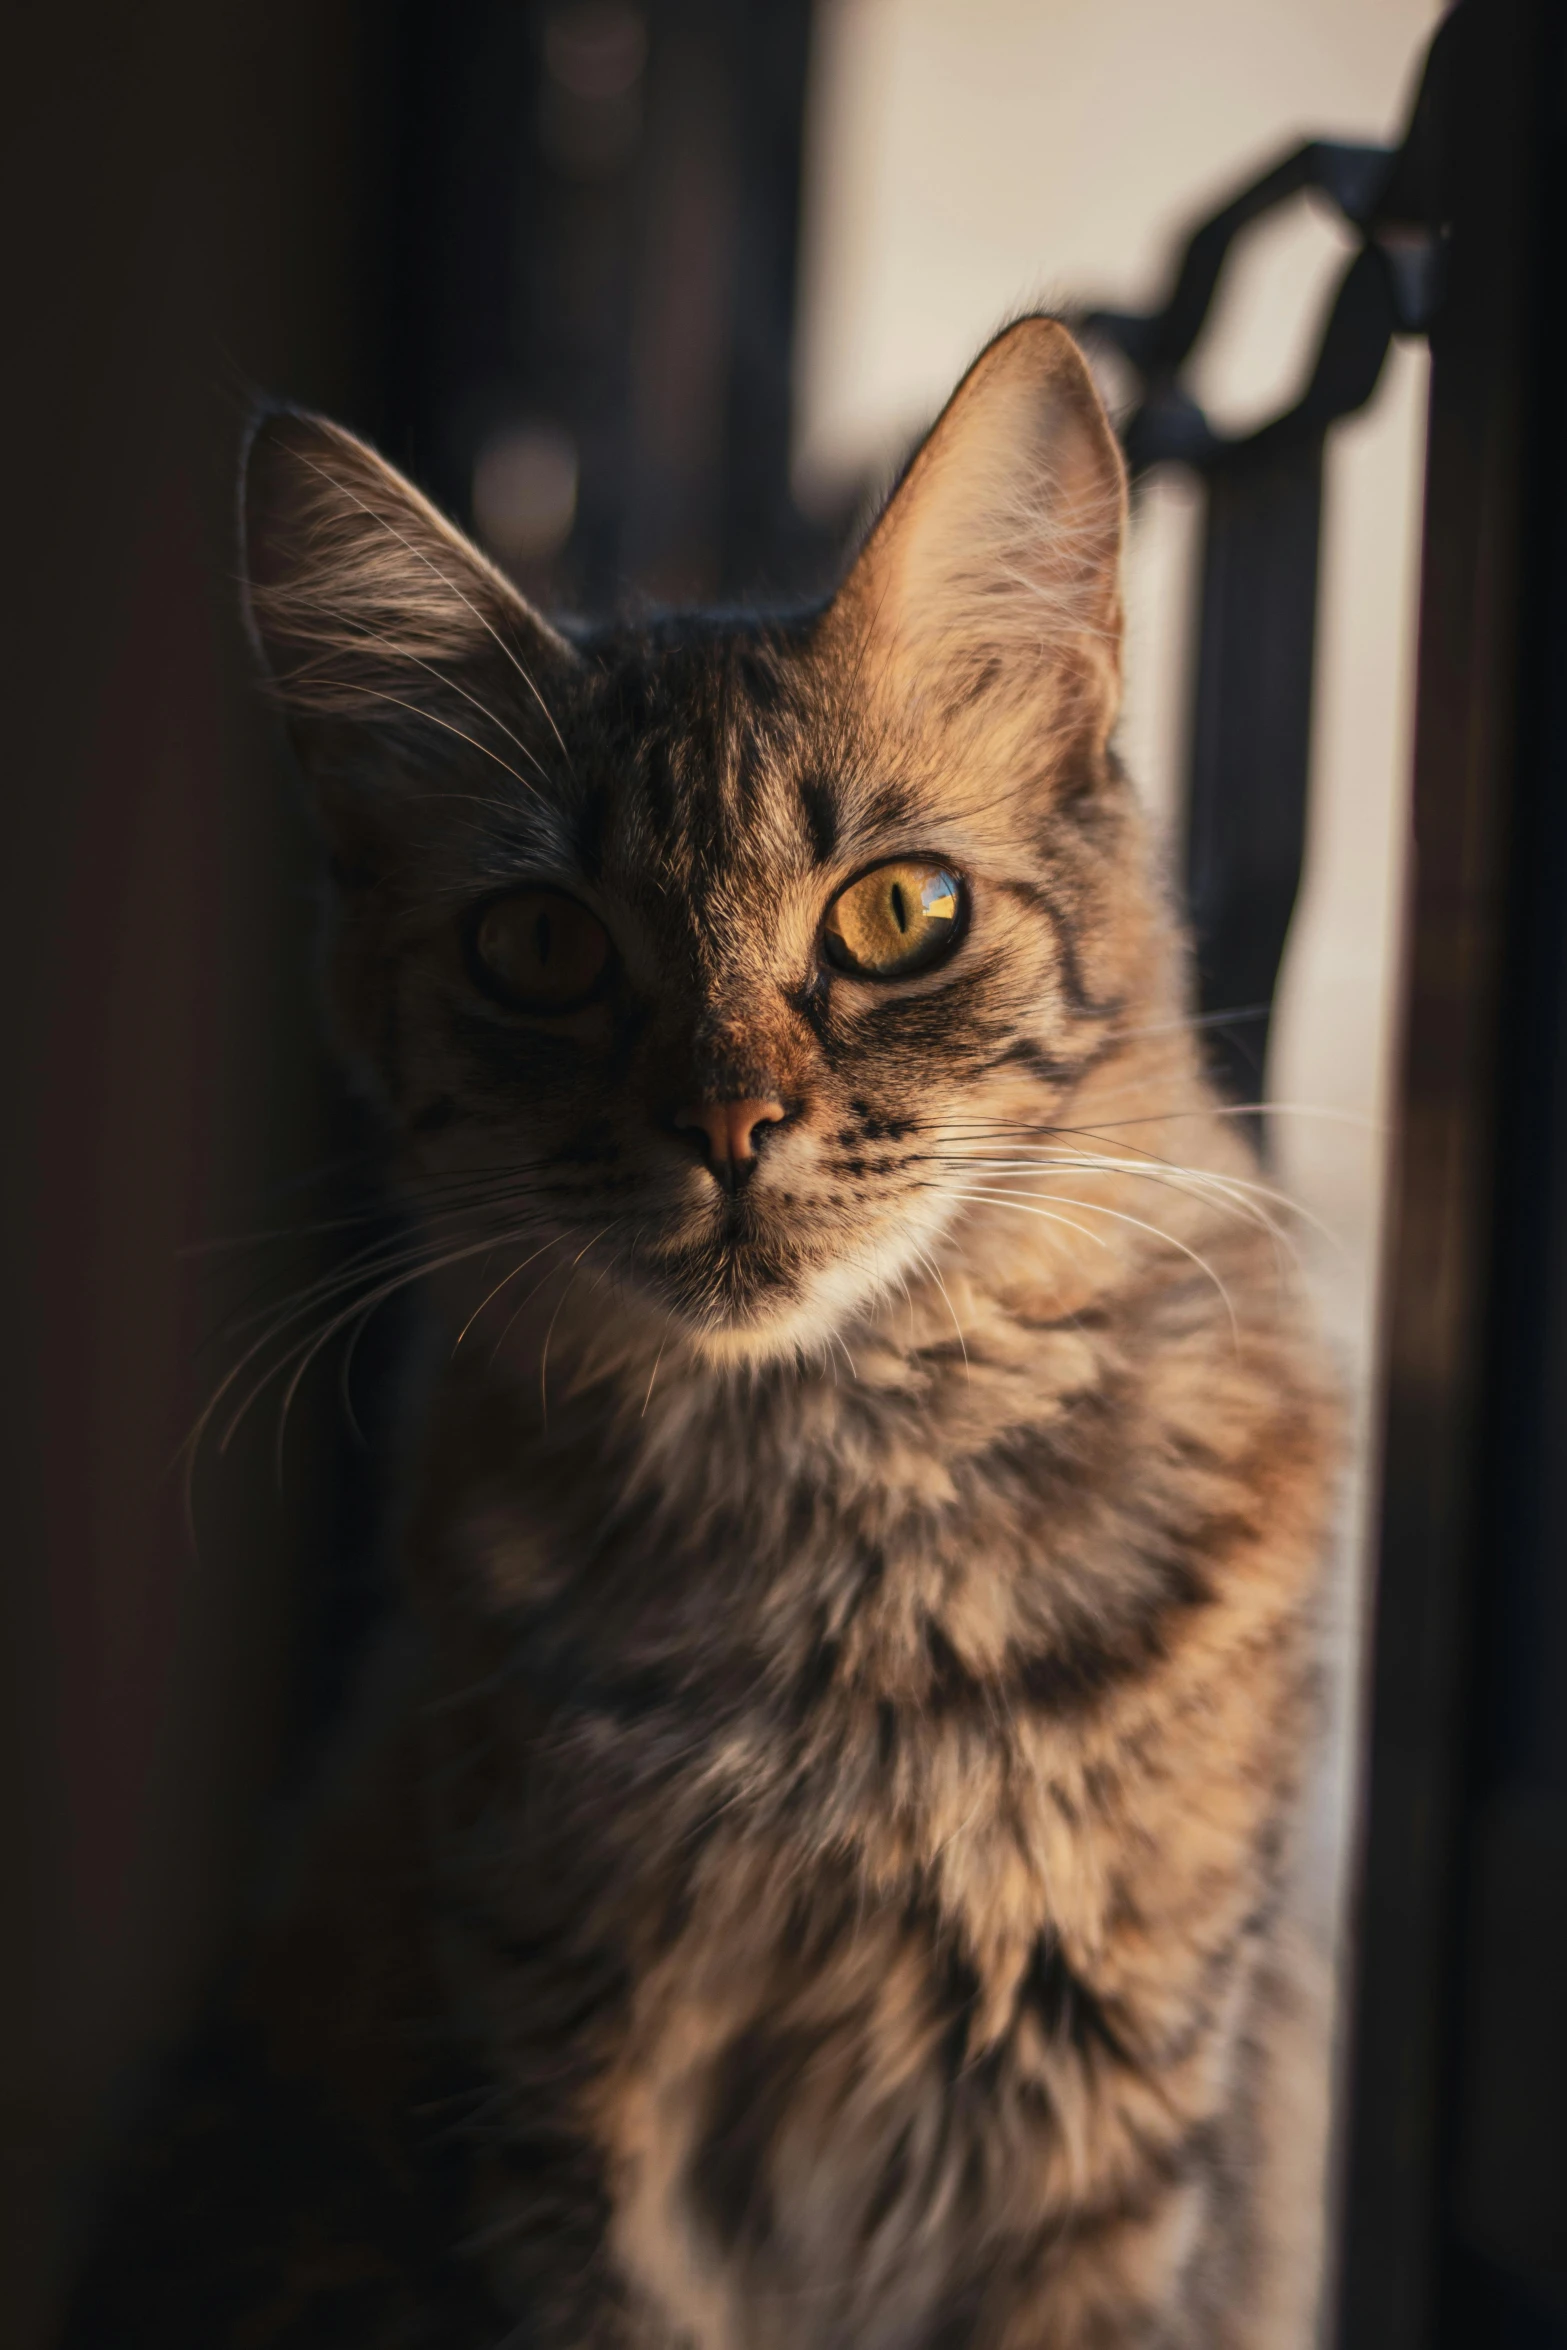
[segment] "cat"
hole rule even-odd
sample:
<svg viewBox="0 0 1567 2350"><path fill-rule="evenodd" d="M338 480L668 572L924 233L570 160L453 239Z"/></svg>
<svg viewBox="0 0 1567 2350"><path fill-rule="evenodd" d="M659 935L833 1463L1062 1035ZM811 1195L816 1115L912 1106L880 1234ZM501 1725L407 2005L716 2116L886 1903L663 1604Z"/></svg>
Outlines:
<svg viewBox="0 0 1567 2350"><path fill-rule="evenodd" d="M332 423L285 409L260 420L245 468L246 564L253 636L315 797L336 883L330 1011L344 1056L378 1103L423 1242L366 1280L427 1279L449 1342L417 1453L398 1677L204 2058L181 2128L145 2158L73 2338L208 2349L510 2344L548 2350L1079 2350L1304 2343L1310 2330L1324 2054L1289 1918L1290 1835L1316 1723L1317 1613L1337 1478L1338 1414L1242 1121L1210 1092L1185 1012L1187 955L1117 755L1124 467L1082 355L1060 322L1024 316L980 354L825 603L809 612L553 627L389 465Z"/></svg>

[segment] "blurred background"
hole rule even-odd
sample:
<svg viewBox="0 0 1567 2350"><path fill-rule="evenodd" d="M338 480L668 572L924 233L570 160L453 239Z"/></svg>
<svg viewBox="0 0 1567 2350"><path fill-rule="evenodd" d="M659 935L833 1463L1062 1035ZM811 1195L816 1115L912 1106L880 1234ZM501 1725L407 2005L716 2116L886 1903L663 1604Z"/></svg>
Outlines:
<svg viewBox="0 0 1567 2350"><path fill-rule="evenodd" d="M408 1325L389 1313L360 1354L352 1431L329 1369L303 1391L277 1459L265 1410L198 1468L187 1527L179 1447L259 1304L324 1271L378 1214L370 1137L321 1056L314 1003L315 867L308 826L251 683L234 598L233 466L254 389L326 409L401 463L543 603L569 608L812 593L830 580L847 536L985 337L1019 307L1158 304L1184 230L1302 135L1397 142L1436 14L1426 0L397 0L145 0L133 10L92 0L75 11L18 10L1 165L13 248L6 403L9 885L0 942L11 1039L4 1586L5 1910L0 2001L5 2339L42 2344L95 2168L144 2070L187 2023L382 1598L379 1469ZM1267 1074L1279 1171L1328 1233L1310 1268L1366 1427L1400 961L1428 358L1414 338L1395 344L1373 401L1328 440L1305 882L1287 952ZM1241 235L1189 379L1215 423L1238 432L1285 407L1304 377L1352 235L1304 194ZM1203 488L1171 465L1143 481L1134 515L1124 753L1178 863ZM1355 1742L1348 1704L1315 1812L1323 1922L1338 1918ZM1352 1657L1361 1488L1347 1522L1340 1651Z"/></svg>

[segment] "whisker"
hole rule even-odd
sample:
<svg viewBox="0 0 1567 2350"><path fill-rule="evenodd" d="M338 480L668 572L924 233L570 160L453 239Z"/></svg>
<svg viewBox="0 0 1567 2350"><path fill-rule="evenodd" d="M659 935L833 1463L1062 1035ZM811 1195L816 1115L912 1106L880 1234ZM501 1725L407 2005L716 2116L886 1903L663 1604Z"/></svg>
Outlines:
<svg viewBox="0 0 1567 2350"><path fill-rule="evenodd" d="M1096 1133L1121 1127L1163 1123L1166 1119L1201 1117L1224 1118L1250 1118L1260 1114L1316 1117L1328 1122L1351 1124L1368 1131L1386 1132L1386 1123L1368 1115L1320 1104L1265 1101L1222 1103L1207 1100L1192 1104L1162 1104L1132 1116L1098 1120L1094 1126L1065 1125L1050 1121L992 1121L1001 1128L1015 1123L1016 1130L1043 1133ZM1113 1089L1117 1093L1134 1090L1131 1084Z"/></svg>
<svg viewBox="0 0 1567 2350"><path fill-rule="evenodd" d="M404 709L419 719L443 730L481 752L515 779L525 790L537 794L538 786L519 772L485 743L426 708L383 689L369 686L353 680L343 680L339 683L346 690Z"/></svg>
<svg viewBox="0 0 1567 2350"><path fill-rule="evenodd" d="M411 1235L403 1233L360 1249L326 1273L292 1293L276 1305L232 1315L223 1327L239 1332L269 1318L272 1332L277 1334L317 1304L322 1304L360 1280L417 1258L433 1247L443 1245L433 1233Z"/></svg>
<svg viewBox="0 0 1567 2350"><path fill-rule="evenodd" d="M915 1260L922 1264L929 1273L941 1295L951 1317L964 1363L966 1377L972 1380L972 1369L967 1352L965 1335L938 1266L933 1258L922 1248L915 1248Z"/></svg>
<svg viewBox="0 0 1567 2350"><path fill-rule="evenodd" d="M639 1417L646 1417L658 1371L664 1354L668 1336L667 1328L660 1340L653 1364Z"/></svg>
<svg viewBox="0 0 1567 2350"><path fill-rule="evenodd" d="M325 1325L295 1338L250 1386L224 1426L217 1443L220 1457L227 1452L240 1426L267 1385L296 1365L280 1410L279 1449L290 1405L306 1370L329 1339L358 1316L369 1317L386 1299L414 1281L464 1259L528 1237L525 1227L514 1232L489 1233L455 1250L429 1239L313 1285L272 1319L218 1383L174 1458L183 1459L187 1526L194 1541L192 1513L194 1473L202 1442L224 1403L249 1369L292 1325L367 1279L375 1284L369 1295L355 1298L347 1307L329 1312ZM394 1267L390 1278L380 1278Z"/></svg>
<svg viewBox="0 0 1567 2350"><path fill-rule="evenodd" d="M454 1357L471 1327L496 1296L552 1245L559 1245L558 1241L546 1241L504 1276L501 1281L494 1285L467 1318L453 1343L451 1352Z"/></svg>
<svg viewBox="0 0 1567 2350"><path fill-rule="evenodd" d="M1200 1253L1164 1229L1123 1211L1073 1197L1065 1203L1094 1214L1103 1215L1143 1231L1187 1257L1214 1285L1226 1309L1235 1346L1239 1349L1239 1325L1227 1287L1217 1272ZM1017 1212L1037 1214L1052 1222L1064 1221L1029 1203L1038 1196L1058 1201L1060 1194L1030 1195L1027 1201L1022 1195L995 1191L976 1191L971 1193L951 1195L971 1199L979 1203L1008 1207Z"/></svg>
<svg viewBox="0 0 1567 2350"><path fill-rule="evenodd" d="M380 647L389 654L394 664L409 663L423 670L440 684L456 692L512 742L547 781L547 772L541 765L532 749L479 697L432 663L385 638L364 623L356 622L360 641L367 641Z"/></svg>
<svg viewBox="0 0 1567 2350"><path fill-rule="evenodd" d="M1321 1219L1274 1189L1209 1170L1161 1160L1154 1164L1084 1152L1062 1152L1039 1149L1014 1158L984 1157L969 1153L920 1154L925 1163L946 1167L1004 1173L1029 1174L1052 1170L1087 1174L1097 1173L1157 1183L1186 1196L1222 1206L1266 1233L1298 1263L1298 1255L1285 1227L1266 1211L1270 1202L1314 1229L1331 1247L1340 1245Z"/></svg>
<svg viewBox="0 0 1567 2350"><path fill-rule="evenodd" d="M281 1399L277 1435L277 1472L281 1478L283 1441L288 1416L302 1380L326 1344L341 1329L361 1315L367 1318L386 1300L413 1281L506 1244L506 1238L490 1235L461 1249L446 1252L427 1263L401 1272L391 1281L381 1284L368 1299L359 1301L330 1318L314 1339L300 1342L304 1348ZM280 1364L273 1366L246 1399L220 1439L219 1454L225 1453L246 1411L271 1379L279 1375L300 1348L296 1345Z"/></svg>
<svg viewBox="0 0 1567 2350"><path fill-rule="evenodd" d="M1114 1032L1123 1040L1132 1041L1160 1035L1215 1028L1230 1024L1237 1025L1269 1017L1274 1009L1272 999L1249 1005L1197 1014L1182 1015L1165 1022L1151 1023Z"/></svg>
<svg viewBox="0 0 1567 2350"><path fill-rule="evenodd" d="M1130 1158L1069 1149L1061 1138L1099 1139L1100 1129L1012 1121L965 1128L951 1120L932 1132L945 1132L953 1142L1004 1141L1037 1165L1115 1172L1165 1181L1173 1188L1225 1201L1267 1231L1298 1267L1300 1260L1288 1233L1266 1210L1268 1206L1312 1230L1332 1250L1342 1254L1344 1243L1317 1214L1276 1186L1226 1171L1179 1162L1136 1142L1122 1140L1119 1151L1136 1154ZM1007 1167L1007 1161L982 1159L970 1149L922 1154L931 1164ZM1019 1144L1015 1135L1038 1134L1051 1138L1046 1145ZM1106 1121L1107 1130L1141 1122ZM1028 1171L1025 1162L1016 1171Z"/></svg>
<svg viewBox="0 0 1567 2350"><path fill-rule="evenodd" d="M540 1366L541 1418L547 1428L547 1374L550 1345L554 1329L575 1280L577 1270L588 1251L611 1228L607 1225L585 1242L569 1269L567 1281L547 1327L541 1355Z"/></svg>
<svg viewBox="0 0 1567 2350"><path fill-rule="evenodd" d="M1076 1232L1096 1245L1107 1250L1109 1244L1103 1236L1086 1227L1074 1223L1071 1218L1057 1215L1047 1219ZM988 1192L950 1191L945 1196L957 1199L966 1199L993 1196ZM1087 1207L1094 1203L1074 1202L1070 1203ZM1030 1195L1030 1197L1039 1196L1052 1198L1056 1195ZM1003 1195L997 1191L996 1197L1020 1195Z"/></svg>

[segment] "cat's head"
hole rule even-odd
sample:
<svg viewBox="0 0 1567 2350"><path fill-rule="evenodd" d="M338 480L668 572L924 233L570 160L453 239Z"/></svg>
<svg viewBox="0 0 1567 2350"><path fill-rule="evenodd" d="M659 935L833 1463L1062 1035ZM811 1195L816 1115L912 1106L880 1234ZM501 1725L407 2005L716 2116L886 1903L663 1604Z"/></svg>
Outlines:
<svg viewBox="0 0 1567 2350"><path fill-rule="evenodd" d="M1127 793L1107 747L1118 695L1124 472L1080 353L1055 321L1028 317L996 339L959 386L828 605L789 619L688 618L559 634L389 466L332 424L286 411L260 424L248 458L245 530L253 627L316 795L337 881L333 1003L344 1044L373 1080L435 1229L452 1244L590 1267L625 1298L664 1315L709 1353L754 1359L811 1347L910 1274L964 1209L970 1160L1022 1125L1048 1122L1110 1053L1162 964Z"/></svg>

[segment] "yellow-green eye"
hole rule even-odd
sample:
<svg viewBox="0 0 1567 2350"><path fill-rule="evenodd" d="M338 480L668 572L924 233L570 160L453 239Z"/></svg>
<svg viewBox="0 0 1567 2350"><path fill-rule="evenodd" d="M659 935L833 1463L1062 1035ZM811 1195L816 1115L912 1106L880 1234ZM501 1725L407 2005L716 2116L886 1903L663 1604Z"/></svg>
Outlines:
<svg viewBox="0 0 1567 2350"><path fill-rule="evenodd" d="M880 978L903 977L928 968L949 952L961 933L966 894L962 882L950 869L924 860L897 860L873 869L845 888L829 908L823 929L827 958L843 971Z"/></svg>
<svg viewBox="0 0 1567 2350"><path fill-rule="evenodd" d="M606 931L594 916L574 900L551 890L525 890L491 902L481 913L471 933L471 951L480 978L492 994L519 1009L552 1012L571 1010L588 999L604 971L611 951Z"/></svg>

